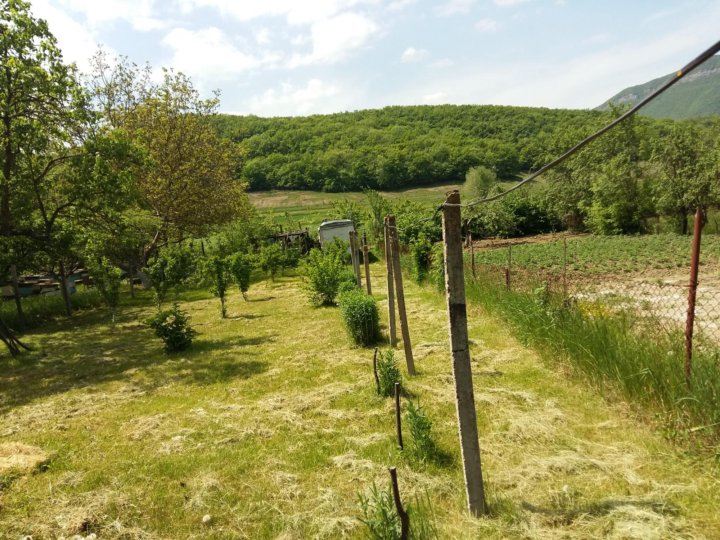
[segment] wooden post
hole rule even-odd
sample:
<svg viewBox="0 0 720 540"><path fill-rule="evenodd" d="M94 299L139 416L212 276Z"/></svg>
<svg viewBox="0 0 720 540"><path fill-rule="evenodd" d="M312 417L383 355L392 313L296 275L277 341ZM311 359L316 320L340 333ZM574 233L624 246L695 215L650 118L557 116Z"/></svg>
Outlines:
<svg viewBox="0 0 720 540"><path fill-rule="evenodd" d="M357 235L355 231L351 231L349 234L350 245L351 255L351 260L356 279L356 283L358 287L362 287L361 278L359 268L358 252L357 239Z"/></svg>
<svg viewBox="0 0 720 540"><path fill-rule="evenodd" d="M369 248L367 244L367 238L365 232L363 235L363 245L362 249L363 253L363 259L365 272L366 288L368 295L372 295L371 279L370 275L369 258Z"/></svg>
<svg viewBox="0 0 720 540"><path fill-rule="evenodd" d="M377 369L377 358L378 350L379 349L375 348L373 358L373 371L376 387L376 391L379 396L380 393L380 383L378 374Z"/></svg>
<svg viewBox="0 0 720 540"><path fill-rule="evenodd" d="M393 265L393 260L391 242L391 238L389 232L388 220L386 216L384 231L385 255L387 271L387 285L388 307L388 321L390 337L390 346L394 349L397 345L396 325L395 312L395 297L394 288Z"/></svg>
<svg viewBox="0 0 720 540"><path fill-rule="evenodd" d="M391 467L389 470L391 478L391 482L394 502L395 504L396 510L401 521L401 529L400 540L407 540L409 537L409 527L410 529L409 515L403 507L399 492L399 489L397 477L397 472L395 467Z"/></svg>
<svg viewBox="0 0 720 540"><path fill-rule="evenodd" d="M408 373L412 377L416 374L415 369L405 305L402 271L400 264L400 250L395 218L394 214L387 217L392 247L392 252L393 274L397 299L398 310L406 362Z"/></svg>
<svg viewBox="0 0 720 540"><path fill-rule="evenodd" d="M456 190L448 194L446 203L454 206L443 206L443 231L447 303L449 318L449 331L456 395L456 406L459 428L459 434L468 507L471 514L475 516L485 515L486 511L478 435L471 366L469 351L461 233L460 193Z"/></svg>
<svg viewBox="0 0 720 540"><path fill-rule="evenodd" d="M567 236L563 234L563 299L567 299L568 295L567 282Z"/></svg>
<svg viewBox="0 0 720 540"><path fill-rule="evenodd" d="M396 419L396 427L399 449L404 450L402 434L401 418L400 395L400 383L395 381L394 388L395 407Z"/></svg>
<svg viewBox="0 0 720 540"><path fill-rule="evenodd" d="M18 318L18 330L24 331L25 327L25 319L23 310L21 297L19 289L19 282L18 277L17 268L16 264L12 264L10 267L12 286L13 294L17 312Z"/></svg>
<svg viewBox="0 0 720 540"><path fill-rule="evenodd" d="M701 241L701 235L703 226L702 213L701 208L697 208L695 215L692 245L688 301L685 335L685 360L684 369L686 385L690 388L691 382L694 325L695 313L696 299Z"/></svg>

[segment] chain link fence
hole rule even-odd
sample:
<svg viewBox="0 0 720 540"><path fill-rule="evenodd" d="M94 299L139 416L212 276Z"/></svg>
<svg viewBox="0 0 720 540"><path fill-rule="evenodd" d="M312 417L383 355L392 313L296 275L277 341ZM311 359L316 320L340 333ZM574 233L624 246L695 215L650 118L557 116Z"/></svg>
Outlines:
<svg viewBox="0 0 720 540"><path fill-rule="evenodd" d="M573 303L590 315L622 314L634 318L644 330L681 336L685 330L688 312L691 237L667 236L673 245L663 245L663 238L649 238L643 246L643 237L626 237L629 245L621 246L622 239L615 239L609 249L591 249L597 237L581 236L574 237L552 236L533 242L522 241L478 242L471 248L467 271L477 279L508 290L540 295L545 294ZM695 309L694 340L700 346L704 343L720 345L720 253L720 237L710 236L703 239L703 248L707 252L703 262L702 251Z"/></svg>

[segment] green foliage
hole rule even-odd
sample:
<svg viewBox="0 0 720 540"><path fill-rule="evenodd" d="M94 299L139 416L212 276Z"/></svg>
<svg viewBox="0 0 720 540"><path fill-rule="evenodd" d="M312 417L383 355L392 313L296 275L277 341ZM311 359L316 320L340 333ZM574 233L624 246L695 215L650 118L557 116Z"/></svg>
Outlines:
<svg viewBox="0 0 720 540"><path fill-rule="evenodd" d="M477 166L469 169L465 176L465 182L463 186L463 195L471 199L483 198L487 196L497 188L497 174L492 170L483 166Z"/></svg>
<svg viewBox="0 0 720 540"><path fill-rule="evenodd" d="M391 485L385 490L380 490L374 482L367 494L359 494L359 504L362 514L360 521L367 526L367 533L370 538L377 540L400 540L402 531L401 522L396 510ZM410 525L409 538L413 540L430 540L438 538L438 532L434 522L431 502L426 492L424 497L416 496L413 503L404 505L409 516Z"/></svg>
<svg viewBox="0 0 720 540"><path fill-rule="evenodd" d="M371 189L365 189L364 192L366 196L368 205L370 209L369 216L370 220L369 224L370 238L377 240L384 237L384 218L391 213L391 206L389 201L376 191Z"/></svg>
<svg viewBox="0 0 720 540"><path fill-rule="evenodd" d="M114 322L116 309L119 304L122 270L115 266L105 257L100 257L99 259L88 264L89 269L95 284L101 295L106 306L110 308L112 312L112 317Z"/></svg>
<svg viewBox="0 0 720 540"><path fill-rule="evenodd" d="M348 332L352 340L356 345L365 346L371 345L377 342L380 337L379 314L377 304L375 300L372 296L366 295L360 288L342 293L339 297L339 306Z"/></svg>
<svg viewBox="0 0 720 540"><path fill-rule="evenodd" d="M282 272L287 263L287 260L284 251L279 243L271 243L262 246L258 254L258 264L261 270L269 277L274 280L277 275Z"/></svg>
<svg viewBox="0 0 720 540"><path fill-rule="evenodd" d="M341 286L347 279L344 262L337 251L329 251L325 253L318 249L312 249L303 262L302 273L306 280L306 290L312 305L334 305Z"/></svg>
<svg viewBox="0 0 720 540"><path fill-rule="evenodd" d="M352 221L356 231L362 227L363 223L363 218L364 212L358 203L347 199L344 199L333 203L333 211L336 219L347 219Z"/></svg>
<svg viewBox="0 0 720 540"><path fill-rule="evenodd" d="M331 255L331 254L340 258L344 265L351 264L351 255L348 241L345 241L338 237L334 237L331 243L327 244L323 249L326 254Z"/></svg>
<svg viewBox="0 0 720 540"><path fill-rule="evenodd" d="M160 312L152 318L147 321L148 325L153 328L156 334L164 343L166 352L170 353L184 350L190 347L197 332L190 327L189 318L179 307L176 302L171 309Z"/></svg>
<svg viewBox="0 0 720 540"><path fill-rule="evenodd" d="M212 256L207 258L204 264L205 273L209 279L212 286L211 290L214 295L220 299L221 311L221 317L224 318L227 316L225 302L226 293L231 281L230 270L229 265L227 260L218 256Z"/></svg>
<svg viewBox="0 0 720 540"><path fill-rule="evenodd" d="M430 270L432 259L432 251L433 245L429 239L421 232L418 237L412 240L409 247L412 261L412 275L417 284L423 284Z"/></svg>
<svg viewBox="0 0 720 540"><path fill-rule="evenodd" d="M56 317L65 313L65 305L61 294L46 294L22 298L23 309L26 329L40 326ZM88 289L80 288L73 296L73 308L77 310L99 308L104 305L104 301L97 288ZM16 329L20 327L14 302L4 301L0 303L0 317L9 327Z"/></svg>
<svg viewBox="0 0 720 540"><path fill-rule="evenodd" d="M229 271L242 294L243 298L247 301L247 292L249 289L252 271L254 266L255 260L253 256L247 253L238 252L228 257L227 262Z"/></svg>
<svg viewBox="0 0 720 540"><path fill-rule="evenodd" d="M379 381L379 395L386 397L394 395L395 383L401 383L401 373L396 360L394 352L391 348L386 351L378 351L376 367Z"/></svg>
<svg viewBox="0 0 720 540"><path fill-rule="evenodd" d="M412 450L415 455L422 460L430 459L436 454L436 446L431 434L432 423L418 402L417 406L413 401L408 401L405 418L412 437Z"/></svg>
<svg viewBox="0 0 720 540"><path fill-rule="evenodd" d="M192 276L196 269L195 258L192 252L186 247L179 245L171 245L159 251L147 264L144 270L151 279L155 295L155 299L159 310L166 298L168 291L172 288L176 289Z"/></svg>
<svg viewBox="0 0 720 540"><path fill-rule="evenodd" d="M440 292L444 292L446 287L445 282L445 274L444 255L443 244L439 242L434 244L432 248L430 269L429 274L430 281L435 289Z"/></svg>
<svg viewBox="0 0 720 540"><path fill-rule="evenodd" d="M380 490L374 482L371 488L369 494L359 494L359 503L362 513L360 521L367 526L370 538L381 540L393 540L401 538L401 521L395 509L393 495L390 487L385 490Z"/></svg>
<svg viewBox="0 0 720 540"><path fill-rule="evenodd" d="M431 242L439 241L442 237L440 212L435 212L436 208L407 200L404 200L393 206L393 212L396 218L396 224L398 228L398 238L401 244L408 245L422 234Z"/></svg>

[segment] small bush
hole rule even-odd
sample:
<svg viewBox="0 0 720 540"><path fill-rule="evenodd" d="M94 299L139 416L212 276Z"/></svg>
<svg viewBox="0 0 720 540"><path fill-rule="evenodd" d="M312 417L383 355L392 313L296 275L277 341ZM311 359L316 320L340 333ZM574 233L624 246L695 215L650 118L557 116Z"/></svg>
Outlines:
<svg viewBox="0 0 720 540"><path fill-rule="evenodd" d="M341 286L347 279L345 268L341 256L337 253L324 253L317 249L312 249L302 265L302 273L306 280L306 289L311 303L315 305L334 305Z"/></svg>
<svg viewBox="0 0 720 540"><path fill-rule="evenodd" d="M414 454L418 457L424 460L433 457L436 452L436 447L431 433L432 423L427 416L419 404L415 404L410 400L407 405L406 416L406 422L409 428L412 438L412 449Z"/></svg>
<svg viewBox="0 0 720 540"><path fill-rule="evenodd" d="M414 280L419 284L423 283L427 276L431 266L433 245L424 233L421 232L410 244L410 249L412 260L412 275Z"/></svg>
<svg viewBox="0 0 720 540"><path fill-rule="evenodd" d="M287 263L286 255L279 243L273 243L261 247L258 256L258 263L263 272L274 281L275 277L279 274L281 274Z"/></svg>
<svg viewBox="0 0 720 540"><path fill-rule="evenodd" d="M379 489L374 482L368 495L359 494L359 503L363 515L359 520L366 525L371 538L380 540L397 539L401 539L401 522L395 508L391 488L384 490Z"/></svg>
<svg viewBox="0 0 720 540"><path fill-rule="evenodd" d="M198 333L189 326L189 318L184 312L180 310L176 302L171 309L160 312L147 322L154 330L157 336L163 340L166 352L174 352L184 350L191 346L193 339Z"/></svg>
<svg viewBox="0 0 720 540"><path fill-rule="evenodd" d="M238 286L244 299L247 300L247 292L250 286L252 270L254 265L254 260L252 255L240 252L232 255L228 258L228 262L229 270L235 282Z"/></svg>
<svg viewBox="0 0 720 540"><path fill-rule="evenodd" d="M341 294L339 298L339 304L347 330L354 343L358 345L365 346L374 344L380 337L379 315L376 300L371 296L367 295L359 289L355 289Z"/></svg>
<svg viewBox="0 0 720 540"><path fill-rule="evenodd" d="M386 351L379 351L377 359L377 370L379 382L379 394L384 397L393 396L395 383L401 383L401 374L393 350L390 349Z"/></svg>
<svg viewBox="0 0 720 540"><path fill-rule="evenodd" d="M439 292L445 292L445 275L444 260L443 243L435 243L432 249L430 270L429 271L429 277L432 284Z"/></svg>

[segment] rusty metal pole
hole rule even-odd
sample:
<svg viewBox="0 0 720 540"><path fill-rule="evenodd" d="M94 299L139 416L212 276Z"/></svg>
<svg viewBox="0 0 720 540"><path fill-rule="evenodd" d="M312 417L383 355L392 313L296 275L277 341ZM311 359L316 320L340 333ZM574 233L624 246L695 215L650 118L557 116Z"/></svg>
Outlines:
<svg viewBox="0 0 720 540"><path fill-rule="evenodd" d="M701 242L701 236L703 225L702 209L698 207L695 214L693 235L688 298L688 304L685 335L685 360L684 369L686 385L691 386L692 364L693 340L696 298L698 282L698 276Z"/></svg>
<svg viewBox="0 0 720 540"><path fill-rule="evenodd" d="M567 299L567 242L567 238L564 234L563 239L563 299Z"/></svg>
<svg viewBox="0 0 720 540"><path fill-rule="evenodd" d="M459 435L468 509L473 516L480 516L486 514L486 506L482 473L470 354L469 349L461 231L460 193L456 190L448 194L445 204L453 206L444 206L442 222L445 264L445 276L452 368L455 387Z"/></svg>
<svg viewBox="0 0 720 540"><path fill-rule="evenodd" d="M509 244L508 249L508 261L507 268L505 274L506 289L509 291L511 287L511 278L512 256L512 244Z"/></svg>

